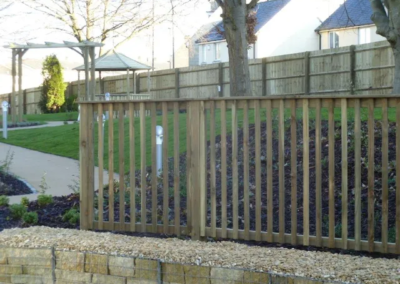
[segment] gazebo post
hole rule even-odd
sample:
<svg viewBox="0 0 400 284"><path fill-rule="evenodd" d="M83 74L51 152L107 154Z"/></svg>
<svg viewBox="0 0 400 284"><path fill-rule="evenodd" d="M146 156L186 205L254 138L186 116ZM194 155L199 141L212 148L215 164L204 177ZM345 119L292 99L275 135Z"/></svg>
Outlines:
<svg viewBox="0 0 400 284"><path fill-rule="evenodd" d="M12 87L11 106L12 122L15 123L16 121L16 79L16 57L17 51L16 49L12 49Z"/></svg>
<svg viewBox="0 0 400 284"><path fill-rule="evenodd" d="M150 72L148 69L147 84L147 90L149 96L150 94Z"/></svg>
<svg viewBox="0 0 400 284"><path fill-rule="evenodd" d="M136 87L137 82L136 78L137 79L136 77L135 70L132 71L133 77L133 91L135 95L137 94Z"/></svg>
<svg viewBox="0 0 400 284"><path fill-rule="evenodd" d="M129 71L131 70L127 69L127 99L129 99L130 89L129 91L130 87L130 83L129 74L130 76Z"/></svg>
<svg viewBox="0 0 400 284"><path fill-rule="evenodd" d="M99 80L100 88L100 92L103 96L104 92L104 87L103 83L104 83L102 79L102 73L103 72L99 71Z"/></svg>

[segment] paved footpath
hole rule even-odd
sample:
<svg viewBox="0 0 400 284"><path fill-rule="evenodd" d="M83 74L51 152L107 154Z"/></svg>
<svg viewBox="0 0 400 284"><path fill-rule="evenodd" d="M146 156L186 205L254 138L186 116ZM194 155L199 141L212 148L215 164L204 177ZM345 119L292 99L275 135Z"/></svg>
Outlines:
<svg viewBox="0 0 400 284"><path fill-rule="evenodd" d="M37 126L21 127L8 128L8 131L22 130L27 129L43 128L46 127L55 127L59 126L64 125L64 122L62 121L49 121L44 124L38 125ZM2 125L0 125L0 131L3 131ZM72 124L74 122L68 122L68 124Z"/></svg>
<svg viewBox="0 0 400 284"><path fill-rule="evenodd" d="M70 194L73 191L67 186L74 185L74 180L79 181L79 162L72 159L44 153L6 144L0 142L0 161L4 161L9 150L14 154L14 156L10 168L10 172L25 181L36 190L39 190L43 174L46 173L45 177L48 187L47 194L50 194L54 196L61 196ZM10 197L10 203L19 203L22 197L26 196L31 200L36 200L38 193L34 194L15 196ZM95 170L95 186L98 187L98 167ZM108 184L108 172L104 171L104 184ZM115 178L119 178L117 174L114 174Z"/></svg>

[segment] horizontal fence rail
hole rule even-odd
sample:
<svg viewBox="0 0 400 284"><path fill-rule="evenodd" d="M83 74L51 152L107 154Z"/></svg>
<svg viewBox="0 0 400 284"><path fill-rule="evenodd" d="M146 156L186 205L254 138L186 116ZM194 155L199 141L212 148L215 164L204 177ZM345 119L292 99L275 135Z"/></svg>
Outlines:
<svg viewBox="0 0 400 284"><path fill-rule="evenodd" d="M392 95L366 95L358 97L345 95L336 97L316 96L257 97L196 100L88 102L81 104L80 146L81 162L81 229L146 232L181 235L190 235L194 240L206 237L250 240L387 253L400 253L400 189L396 186L400 181L400 167L396 167L400 160L400 98ZM111 176L107 184L103 184L103 175L99 174L99 187L95 188L94 171L97 165L101 174L104 169L120 174L117 179ZM163 126L162 145L158 145L156 126ZM103 114L111 113L116 114L103 121Z"/></svg>

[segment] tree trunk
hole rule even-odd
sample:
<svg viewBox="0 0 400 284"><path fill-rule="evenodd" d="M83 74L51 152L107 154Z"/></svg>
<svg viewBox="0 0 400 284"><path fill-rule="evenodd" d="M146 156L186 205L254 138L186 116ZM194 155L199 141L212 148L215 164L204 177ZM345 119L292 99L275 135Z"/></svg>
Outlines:
<svg viewBox="0 0 400 284"><path fill-rule="evenodd" d="M400 2L392 0L374 0L370 0L373 11L374 12L371 18L375 24L377 28L376 33L386 38L390 44L392 48L393 53L395 60L395 72L393 82L393 94L400 94Z"/></svg>
<svg viewBox="0 0 400 284"><path fill-rule="evenodd" d="M393 82L393 89L392 93L395 94L400 94L400 44L396 42L396 46L392 46L395 62L395 70ZM400 40L396 41L399 42L400 42Z"/></svg>
<svg viewBox="0 0 400 284"><path fill-rule="evenodd" d="M228 45L230 72L230 96L234 97L237 96L251 96L252 94L248 62L248 54L247 47L248 49L246 20L247 14L247 9L246 4L236 4L235 1L226 1L223 16L222 14L223 19L226 39Z"/></svg>

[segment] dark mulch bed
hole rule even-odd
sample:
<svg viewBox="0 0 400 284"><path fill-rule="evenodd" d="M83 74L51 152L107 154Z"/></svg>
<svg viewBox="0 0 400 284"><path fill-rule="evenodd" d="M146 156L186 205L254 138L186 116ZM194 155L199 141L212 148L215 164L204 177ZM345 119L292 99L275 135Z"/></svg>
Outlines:
<svg viewBox="0 0 400 284"><path fill-rule="evenodd" d="M75 194L70 195L61 197L53 197L53 203L42 207L38 205L37 201L30 202L28 208L28 212L37 212L39 219L37 225L52 227L65 228L79 228L79 224L73 225L68 222L63 222L62 217L69 209L74 208L79 208L79 195ZM9 217L10 213L9 208L0 206L0 231L5 229L18 227L22 227L27 226L21 221L17 221L13 220Z"/></svg>
<svg viewBox="0 0 400 284"><path fill-rule="evenodd" d="M18 179L12 175L0 171L0 196L2 195L11 196L18 195L31 194L32 192L30 188L23 182Z"/></svg>
<svg viewBox="0 0 400 284"><path fill-rule="evenodd" d="M7 128L11 128L26 127L37 126L43 124L40 122L22 122L18 123L8 123ZM0 120L0 127L2 127L2 123Z"/></svg>
<svg viewBox="0 0 400 284"><path fill-rule="evenodd" d="M266 124L261 122L261 156L255 157L255 125L250 125L249 150L250 230L255 230L255 195L256 191L255 178L255 170L256 158L261 160L261 216L262 230L267 231L267 199ZM382 155L381 151L382 141L382 134L380 122L376 122L374 131L375 143L374 161L375 165L374 173L375 181L374 187L375 231L375 240L381 240L382 197L382 171L381 167ZM389 199L389 241L393 243L395 235L395 217L396 165L395 161L396 143L396 123L389 123L389 165L388 169ZM361 135L361 181L362 185L361 200L362 209L361 222L362 239L366 239L368 232L368 217L367 213L368 203L368 133L367 122L363 120ZM328 236L329 189L328 122L322 120L322 151L321 156L322 178L322 236ZM340 122L335 122L335 233L336 237L340 237L342 228L341 222L342 206L341 200L342 192L342 150L341 129ZM354 157L354 122L348 121L348 226L349 238L354 238L354 188L355 184L354 173L355 162ZM284 181L285 195L285 233L291 233L291 136L290 121L285 121L285 136L284 151L285 167ZM297 147L296 151L297 161L297 229L299 234L303 234L303 136L302 121L297 121ZM316 181L315 168L315 126L310 121L310 154L309 158L310 180L309 204L310 208L310 235L316 235L316 194L315 185ZM272 143L273 151L273 227L275 232L279 232L279 167L278 128L274 126ZM238 155L239 204L239 229L244 229L244 183L243 160L243 131L239 128L238 135L239 150ZM232 156L232 140L229 134L226 142L227 154L227 189L228 203L227 207L228 221L228 228L232 228ZM221 227L221 138L219 135L216 139L216 188L217 210L217 227ZM180 159L180 171L181 181L179 186L180 194L180 215L181 225L186 225L186 154L181 154ZM169 220L172 225L174 218L174 208L175 204L173 191L174 181L173 158L169 162ZM151 223L152 194L151 175L151 168L147 168L146 193L147 221ZM163 207L163 196L162 179L159 177L157 189L157 222L162 225ZM207 183L208 189L207 226L210 226L211 219L210 190L210 158L208 145L207 164L208 170ZM136 213L137 221L141 220L140 211L140 171L136 171ZM129 208L129 193L125 195L125 221L130 223ZM108 194L106 186L104 195L105 201L104 220L108 221ZM115 221L119 221L119 197L116 191L115 198ZM127 174L125 188L129 188L129 178ZM278 125L275 120L272 125Z"/></svg>

